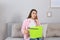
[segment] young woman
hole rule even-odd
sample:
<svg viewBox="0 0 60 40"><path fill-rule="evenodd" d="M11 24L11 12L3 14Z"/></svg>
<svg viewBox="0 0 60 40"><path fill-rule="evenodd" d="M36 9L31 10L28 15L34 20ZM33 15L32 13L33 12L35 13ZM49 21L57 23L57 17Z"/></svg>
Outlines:
<svg viewBox="0 0 60 40"><path fill-rule="evenodd" d="M22 27L21 31L24 36L24 40L41 40L41 38L39 38L33 39L29 38L29 32L28 28L32 26L32 25L35 26L39 26L40 24L37 17L37 10L36 9L32 9L30 12L30 13L27 19L25 19L22 25Z"/></svg>

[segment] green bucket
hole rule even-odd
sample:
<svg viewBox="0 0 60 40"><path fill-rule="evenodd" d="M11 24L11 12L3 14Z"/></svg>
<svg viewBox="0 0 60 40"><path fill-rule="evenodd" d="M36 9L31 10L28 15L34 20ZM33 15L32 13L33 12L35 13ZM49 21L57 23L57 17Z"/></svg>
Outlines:
<svg viewBox="0 0 60 40"><path fill-rule="evenodd" d="M29 28L30 38L42 38L42 32L43 30L42 26L31 26L33 27Z"/></svg>

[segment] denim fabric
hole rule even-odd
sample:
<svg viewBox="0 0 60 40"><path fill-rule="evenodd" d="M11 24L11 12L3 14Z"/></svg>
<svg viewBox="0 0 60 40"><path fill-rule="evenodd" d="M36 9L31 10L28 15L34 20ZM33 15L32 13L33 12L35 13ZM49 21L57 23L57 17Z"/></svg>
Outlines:
<svg viewBox="0 0 60 40"><path fill-rule="evenodd" d="M34 39L30 38L30 40L42 40L42 38L36 38Z"/></svg>

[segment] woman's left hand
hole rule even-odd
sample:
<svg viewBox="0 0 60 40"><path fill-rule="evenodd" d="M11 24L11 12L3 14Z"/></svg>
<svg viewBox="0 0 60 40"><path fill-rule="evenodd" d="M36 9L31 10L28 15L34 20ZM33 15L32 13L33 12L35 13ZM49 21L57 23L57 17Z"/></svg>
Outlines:
<svg viewBox="0 0 60 40"><path fill-rule="evenodd" d="M35 19L36 22L38 22L38 19Z"/></svg>
<svg viewBox="0 0 60 40"><path fill-rule="evenodd" d="M40 25L39 21L37 20L39 19L35 19L35 21L38 27Z"/></svg>

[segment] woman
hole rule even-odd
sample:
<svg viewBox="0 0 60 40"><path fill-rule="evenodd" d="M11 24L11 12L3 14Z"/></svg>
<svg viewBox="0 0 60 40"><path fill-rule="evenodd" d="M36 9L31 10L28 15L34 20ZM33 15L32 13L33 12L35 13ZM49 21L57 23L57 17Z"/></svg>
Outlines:
<svg viewBox="0 0 60 40"><path fill-rule="evenodd" d="M24 20L21 31L22 32L24 36L24 40L37 40L35 39L40 40L42 39L40 38L33 39L29 38L29 32L28 28L32 26L32 25L35 26L39 26L40 24L37 17L37 10L36 9L32 9L30 12L30 13L27 19Z"/></svg>

